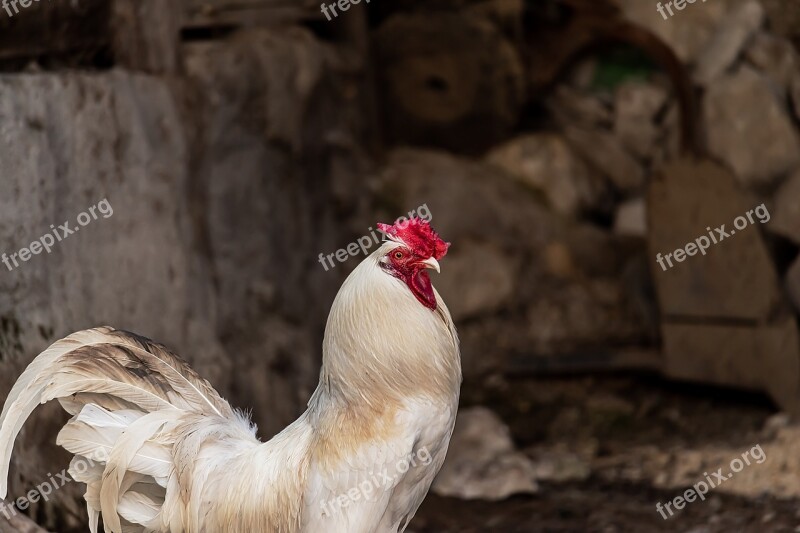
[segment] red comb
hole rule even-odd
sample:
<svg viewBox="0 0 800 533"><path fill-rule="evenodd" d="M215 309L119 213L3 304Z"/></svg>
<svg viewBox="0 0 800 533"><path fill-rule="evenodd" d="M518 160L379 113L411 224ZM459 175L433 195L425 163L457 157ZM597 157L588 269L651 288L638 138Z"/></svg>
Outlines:
<svg viewBox="0 0 800 533"><path fill-rule="evenodd" d="M433 229L427 221L417 218L412 218L398 222L393 225L378 223L378 228L392 240L399 241L406 245L419 256L426 258L433 257L438 260L445 256L449 248L450 244L442 240Z"/></svg>

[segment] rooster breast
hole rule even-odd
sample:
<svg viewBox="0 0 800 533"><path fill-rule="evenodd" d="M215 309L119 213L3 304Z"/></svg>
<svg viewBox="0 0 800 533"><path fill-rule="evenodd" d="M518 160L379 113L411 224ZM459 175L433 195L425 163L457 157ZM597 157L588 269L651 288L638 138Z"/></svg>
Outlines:
<svg viewBox="0 0 800 533"><path fill-rule="evenodd" d="M428 398L405 399L396 410L383 408L368 433L359 435L337 416L338 430L335 435L335 444L318 437L316 447L312 450L304 501L303 532L360 533L393 533L404 531L426 494L445 457L455 418L457 405L433 401ZM382 435L375 435L376 428Z"/></svg>

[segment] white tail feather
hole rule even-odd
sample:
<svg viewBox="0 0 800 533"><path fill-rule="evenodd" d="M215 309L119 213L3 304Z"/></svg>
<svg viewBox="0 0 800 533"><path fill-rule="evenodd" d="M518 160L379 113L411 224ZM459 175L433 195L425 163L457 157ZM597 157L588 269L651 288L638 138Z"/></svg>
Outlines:
<svg viewBox="0 0 800 533"><path fill-rule="evenodd" d="M135 421L117 440L109 458L103 476L103 482L100 495L102 513L105 527L114 533L119 533L121 529L121 524L116 510L119 500L124 477L127 472L137 453L145 443L162 430L167 423L176 421L178 417L175 412L163 411L148 414Z"/></svg>
<svg viewBox="0 0 800 533"><path fill-rule="evenodd" d="M183 531L180 491L172 452L178 436L175 429L186 415L207 416L238 425L240 421L225 400L182 361L162 347L140 337L106 327L76 333L53 344L30 364L10 392L0 417L0 496L6 497L9 464L14 441L25 421L39 404L55 399L73 416L58 435L57 443L75 455L68 471L74 479L87 485L85 497L92 532L97 533L101 514L108 533L139 533L162 530L161 524L166 522L173 531Z"/></svg>

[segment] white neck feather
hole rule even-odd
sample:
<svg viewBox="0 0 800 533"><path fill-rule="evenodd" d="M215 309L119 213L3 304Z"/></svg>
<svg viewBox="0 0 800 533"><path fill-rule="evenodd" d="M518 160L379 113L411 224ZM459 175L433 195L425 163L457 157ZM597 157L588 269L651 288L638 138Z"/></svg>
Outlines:
<svg viewBox="0 0 800 533"><path fill-rule="evenodd" d="M400 399L417 394L443 399L457 398L461 377L461 368L457 337L450 314L437 292L437 310L431 310L420 303L405 283L382 270L378 263L379 258L399 245L388 241L363 261L347 278L336 297L328 319L323 344L323 365L319 386L312 404L322 395L333 401L365 402L376 405L391 399Z"/></svg>

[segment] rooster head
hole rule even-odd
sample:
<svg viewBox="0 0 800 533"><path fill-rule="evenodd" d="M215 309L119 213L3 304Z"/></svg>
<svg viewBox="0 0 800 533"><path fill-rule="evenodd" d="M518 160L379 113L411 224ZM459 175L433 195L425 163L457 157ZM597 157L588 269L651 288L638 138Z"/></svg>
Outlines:
<svg viewBox="0 0 800 533"><path fill-rule="evenodd" d="M431 310L435 310L437 306L436 297L428 274L426 269L435 269L438 273L440 269L438 261L445 256L450 245L439 237L427 221L417 218L413 218L391 225L378 223L378 227L386 236L388 240L398 244L391 248L379 260L379 264L385 272L405 283L419 302Z"/></svg>

